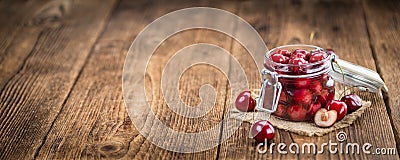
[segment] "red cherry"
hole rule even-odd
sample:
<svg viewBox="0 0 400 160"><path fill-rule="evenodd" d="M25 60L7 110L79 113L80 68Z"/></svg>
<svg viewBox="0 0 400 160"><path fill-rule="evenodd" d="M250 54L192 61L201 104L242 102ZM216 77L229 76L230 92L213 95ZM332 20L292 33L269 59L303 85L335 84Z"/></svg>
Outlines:
<svg viewBox="0 0 400 160"><path fill-rule="evenodd" d="M273 114L279 117L284 117L286 112L286 106L283 104L278 104L277 108L275 112Z"/></svg>
<svg viewBox="0 0 400 160"><path fill-rule="evenodd" d="M282 102L287 102L287 97L284 91L281 91L280 97L279 101Z"/></svg>
<svg viewBox="0 0 400 160"><path fill-rule="evenodd" d="M311 104L312 100L312 93L307 89L297 89L299 90L294 90L293 93L293 97L292 95L293 100L301 104L303 104L307 105Z"/></svg>
<svg viewBox="0 0 400 160"><path fill-rule="evenodd" d="M298 56L298 58L303 58L304 59L305 58L307 54L310 54L305 50L301 49L297 49L292 52L292 56Z"/></svg>
<svg viewBox="0 0 400 160"><path fill-rule="evenodd" d="M329 90L327 89L323 89L321 93L321 96L326 100L329 94Z"/></svg>
<svg viewBox="0 0 400 160"><path fill-rule="evenodd" d="M311 84L310 89L311 91L317 94L321 93L322 89L323 89L321 83L319 81L315 81Z"/></svg>
<svg viewBox="0 0 400 160"><path fill-rule="evenodd" d="M287 113L292 120L295 121L304 121L306 118L307 111L301 106L299 105L293 105L288 108Z"/></svg>
<svg viewBox="0 0 400 160"><path fill-rule="evenodd" d="M346 103L336 100L334 100L327 106L327 110L335 110L337 113L337 121L339 121L344 118L347 113L347 107Z"/></svg>
<svg viewBox="0 0 400 160"><path fill-rule="evenodd" d="M290 59L289 62L289 64L297 64L295 65L307 64L307 61L302 58L293 58L295 59Z"/></svg>
<svg viewBox="0 0 400 160"><path fill-rule="evenodd" d="M326 99L327 102L331 102L334 98L335 93L333 92L329 92L329 93Z"/></svg>
<svg viewBox="0 0 400 160"><path fill-rule="evenodd" d="M294 58L296 59L291 59L289 60L289 64L293 64L298 65L307 64L307 61L302 58ZM291 69L294 73L298 73L299 72L301 68L298 66L292 66Z"/></svg>
<svg viewBox="0 0 400 160"><path fill-rule="evenodd" d="M309 60L311 56L315 54L320 53L319 51L310 51L306 56L306 60Z"/></svg>
<svg viewBox="0 0 400 160"><path fill-rule="evenodd" d="M281 54L273 54L272 56L271 54L271 58L274 62L278 63L287 64L289 60L289 58Z"/></svg>
<svg viewBox="0 0 400 160"><path fill-rule="evenodd" d="M280 50L278 50L273 52L269 55L271 56L275 54L280 54Z"/></svg>
<svg viewBox="0 0 400 160"><path fill-rule="evenodd" d="M300 89L307 88L310 86L311 80L312 79L304 78L300 78L293 80L296 82L294 83L296 88Z"/></svg>
<svg viewBox="0 0 400 160"><path fill-rule="evenodd" d="M285 56L290 57L291 55L291 53L287 50L283 49L279 49L276 53L281 54Z"/></svg>
<svg viewBox="0 0 400 160"><path fill-rule="evenodd" d="M321 91L321 95L320 95L323 99L326 104L329 104L334 98L334 92L329 90L330 89L324 89Z"/></svg>
<svg viewBox="0 0 400 160"><path fill-rule="evenodd" d="M320 103L322 106L323 107L325 107L327 103L326 98L325 100L324 96L320 95L318 95L316 101Z"/></svg>
<svg viewBox="0 0 400 160"><path fill-rule="evenodd" d="M325 59L325 54L323 53L320 53L312 55L309 59L309 62L312 63L320 61L324 59Z"/></svg>
<svg viewBox="0 0 400 160"><path fill-rule="evenodd" d="M361 98L355 94L348 94L350 95L346 95L343 97L341 99L342 102L346 103L348 110L349 113L351 113L355 111L361 107L362 107L363 103Z"/></svg>
<svg viewBox="0 0 400 160"><path fill-rule="evenodd" d="M240 93L236 99L235 104L236 108L241 111L245 112L252 111L254 110L256 105L256 101L251 97L251 92L249 91L244 91Z"/></svg>
<svg viewBox="0 0 400 160"><path fill-rule="evenodd" d="M252 125L250 133L251 135L256 141L261 143L266 141L267 140L271 140L273 139L275 135L275 131L274 128L270 122L266 120L261 120L256 122Z"/></svg>
<svg viewBox="0 0 400 160"><path fill-rule="evenodd" d="M314 117L315 113L321 108L321 103L317 102L312 104L311 103L310 110L308 113L311 117Z"/></svg>
<svg viewBox="0 0 400 160"><path fill-rule="evenodd" d="M289 57L292 59L299 58L306 59L306 55L301 53L291 53L293 54Z"/></svg>

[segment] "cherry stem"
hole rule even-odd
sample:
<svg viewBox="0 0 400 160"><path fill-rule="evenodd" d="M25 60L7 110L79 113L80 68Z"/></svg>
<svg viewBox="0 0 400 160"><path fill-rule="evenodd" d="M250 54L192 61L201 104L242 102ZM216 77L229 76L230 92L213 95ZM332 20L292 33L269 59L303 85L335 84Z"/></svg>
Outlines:
<svg viewBox="0 0 400 160"><path fill-rule="evenodd" d="M251 97L256 100L259 99L260 95L255 93L255 92L256 91L252 90L249 92L251 93Z"/></svg>
<svg viewBox="0 0 400 160"><path fill-rule="evenodd" d="M340 94L339 97L342 97L343 94L345 94L345 92L352 89L361 87L366 88L364 89L368 91L368 88L363 86L351 86L353 87L349 87Z"/></svg>
<svg viewBox="0 0 400 160"><path fill-rule="evenodd" d="M310 35L309 39L311 43L312 42L314 38L315 34L315 32L313 30L310 34Z"/></svg>
<svg viewBox="0 0 400 160"><path fill-rule="evenodd" d="M341 93L339 97L341 97L341 95L343 95L345 93L346 89L345 78L344 73L341 66L339 64L336 60L334 60L334 64L335 62L338 66L341 72L343 80L343 85L344 89L342 93Z"/></svg>

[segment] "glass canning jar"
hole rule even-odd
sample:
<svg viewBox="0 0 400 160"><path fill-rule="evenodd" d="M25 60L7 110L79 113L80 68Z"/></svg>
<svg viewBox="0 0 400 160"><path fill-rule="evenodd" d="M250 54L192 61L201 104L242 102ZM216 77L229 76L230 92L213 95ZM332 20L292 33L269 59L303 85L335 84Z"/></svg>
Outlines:
<svg viewBox="0 0 400 160"><path fill-rule="evenodd" d="M307 121L311 120L318 109L326 107L333 100L335 93L335 81L341 82L353 86L361 86L369 91L376 92L383 87L386 92L387 88L377 73L366 68L338 59L336 55L333 51L316 46L300 44L298 45L289 45L277 47L268 51L265 55L264 60L264 69L262 70L263 80L260 97L257 104L257 108L262 111L267 111L280 118L292 121ZM271 55L281 50L286 50L289 54L298 49L311 53L317 52L326 55L318 61L302 64L279 63L271 59ZM335 62L339 62L342 71L339 70L339 66Z"/></svg>

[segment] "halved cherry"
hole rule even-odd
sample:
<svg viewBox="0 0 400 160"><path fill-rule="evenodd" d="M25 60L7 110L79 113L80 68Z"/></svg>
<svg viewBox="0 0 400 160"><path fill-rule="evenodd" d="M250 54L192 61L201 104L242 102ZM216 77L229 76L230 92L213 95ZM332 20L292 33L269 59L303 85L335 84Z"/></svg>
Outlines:
<svg viewBox="0 0 400 160"><path fill-rule="evenodd" d="M265 140L270 140L274 138L275 134L275 132L274 128L270 122L266 120L262 120L255 122L252 126L250 132L250 136L256 140L256 141L261 143L267 141Z"/></svg>
<svg viewBox="0 0 400 160"><path fill-rule="evenodd" d="M337 114L335 110L332 110L328 111L328 110L324 108L320 108L316 113L314 117L314 122L317 126L322 127L329 127L333 125L336 122L337 118Z"/></svg>

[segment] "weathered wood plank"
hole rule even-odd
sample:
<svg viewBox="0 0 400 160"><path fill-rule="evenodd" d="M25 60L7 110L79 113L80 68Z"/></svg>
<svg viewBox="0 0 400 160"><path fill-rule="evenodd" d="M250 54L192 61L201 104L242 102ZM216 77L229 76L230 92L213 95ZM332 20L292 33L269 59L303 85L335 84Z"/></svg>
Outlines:
<svg viewBox="0 0 400 160"><path fill-rule="evenodd" d="M11 43L7 52L7 61L1 65L1 73L5 75L10 76L2 88L1 92L0 109L0 159L33 159L37 151L41 146L54 120L58 114L84 63L96 39L103 28L103 25L113 7L114 1L108 1L100 3L94 0L88 1L77 1L60 0L47 3L33 12L28 23L22 27L19 34L27 34L18 36ZM26 7L30 7L28 2Z"/></svg>
<svg viewBox="0 0 400 160"><path fill-rule="evenodd" d="M48 1L31 1L27 2L15 1L2 1L0 4L0 59L0 88L4 87L4 84L20 66L32 48L38 38L40 31L41 26L33 25L29 25L34 19L41 17L34 15L39 12ZM26 54L17 54L14 52L23 52Z"/></svg>
<svg viewBox="0 0 400 160"><path fill-rule="evenodd" d="M84 69L63 109L59 116L54 123L54 127L50 131L48 137L38 155L38 157L49 158L60 158L64 157L77 158L86 158L90 157L97 158L103 157L110 158L120 158L125 155L129 148L129 142L138 135L133 126L126 112L122 97L121 79L124 60L129 47L134 38L145 26L149 21L148 16L153 15L155 12L145 12L145 10L151 9L152 3L140 1L121 1L113 13L109 22L107 23L106 28L96 43L85 68Z"/></svg>
<svg viewBox="0 0 400 160"><path fill-rule="evenodd" d="M182 3L177 1L159 2L155 3L138 1L122 1L114 13L104 32L96 44L89 60L66 103L56 121L37 157L56 158L68 157L73 158L99 158L103 157L110 158L158 158L168 159L177 158L215 158L217 154L217 148L194 154L181 154L172 152L159 148L148 141L135 129L127 114L123 103L121 85L122 69L126 54L133 39L143 28L153 20L171 11L192 6L208 6L210 2ZM195 105L199 103L198 92L199 86L207 82L214 86L217 92L217 102L214 110L205 116L203 123L195 123L199 120L191 120L172 113L162 99L160 88L161 69L172 55L185 46L201 42L206 42L218 45L229 51L232 40L220 33L200 30L189 30L173 36L164 42L154 54L147 69L147 94L153 99L154 105L152 109L163 122L172 128L188 132L206 130L218 123L223 113L227 81L219 71L210 66L194 66L182 75L180 92L183 99L190 105ZM223 7L229 10L234 10L235 2L225 3ZM149 126L154 129L153 134L163 132L158 130L156 126ZM147 120L151 125L151 120Z"/></svg>
<svg viewBox="0 0 400 160"><path fill-rule="evenodd" d="M388 0L386 1L364 1L364 7L368 29L370 37L371 45L378 71L383 78L389 89L388 94L384 94L387 109L392 122L393 129L394 131L398 150L400 146L400 102L400 91L398 88L400 85L399 76L400 78L400 54L399 56L400 48L399 46L400 42L399 38L400 36L400 10L399 12L400 5L399 1Z"/></svg>
<svg viewBox="0 0 400 160"><path fill-rule="evenodd" d="M375 69L375 65L372 53L369 47L369 41L366 26L363 18L363 10L360 3L351 1L294 1L290 2L286 1L245 1L240 6L239 15L252 24L261 34L269 47L275 47L280 45L302 43L318 45L327 48L333 48L341 58L367 67L371 69ZM346 143L358 143L362 145L365 143L371 143L375 147L395 147L394 136L381 94L363 93L359 93L362 98L373 102L373 107L366 112L356 123L348 128L340 130L346 132L348 137ZM246 124L229 140L221 146L220 158L237 159L273 159L277 158L284 159L370 159L398 159L398 155L368 155L361 152L361 155L345 154L329 154L327 149L323 154L314 155L310 154L293 154L281 155L274 148L274 154L259 154L256 149L256 145L255 141L247 138L250 125ZM279 130L273 142L278 143L282 142L289 146L293 141L300 145L313 142L320 146L322 143L326 143L330 140L337 143L336 136L338 131L322 137L307 137L294 134ZM313 31L315 34L314 40L310 43L309 36ZM257 81L256 76L249 76L252 81ZM255 65L249 66L248 70L255 70ZM233 45L233 52L238 51L237 46ZM258 85L254 85L253 88L258 88Z"/></svg>
<svg viewBox="0 0 400 160"><path fill-rule="evenodd" d="M205 131L216 125L222 120L226 105L225 101L228 90L226 77L220 72L211 66L204 65L200 66L195 66L186 71L182 76L180 80L180 96L188 105L193 106L197 105L200 101L198 93L201 85L208 83L214 87L217 94L215 105L211 111L201 118L191 119L180 116L168 109L165 102L158 103L155 107L154 111L159 112L160 119L168 119L169 116L172 121L164 120L162 122L175 130L187 132L196 132ZM202 30L195 30L179 34L164 42L162 46L156 51L152 65L153 71L149 71L153 82L153 88L156 88L156 93L160 93L159 87L161 72L158 68L163 68L170 56L185 46L197 43L207 43L214 44L230 52L232 39L221 33ZM141 147L137 154L137 158L164 159L214 159L218 157L218 146L209 150L192 154L188 154L174 153L155 146L155 145ZM214 7L221 8L233 12L236 10L236 2L211 3L207 1L200 2L201 6ZM201 141L192 141L189 139L184 139L180 138L179 141L175 141L176 145L183 143L189 143L200 146L207 142L207 140ZM234 29L232 23L223 19L218 19L218 17L213 17L213 21L225 22L227 25L227 30ZM155 134L159 135L156 129L159 126L151 125L153 129L151 134ZM227 59L221 59L221 65L229 65ZM163 95L156 94L153 98L159 99ZM148 144L147 140L144 144ZM175 89L171 87L170 90ZM151 152L155 154L146 153ZM167 141L166 143L172 143Z"/></svg>
<svg viewBox="0 0 400 160"><path fill-rule="evenodd" d="M38 2L34 3L17 1L1 1L0 4L0 13L1 11L0 18L0 47L2 50L1 54L4 54L4 50L7 46L12 40L15 34L22 25L23 27L24 21L25 21L36 11L47 2L45 1ZM21 12L22 9L25 12Z"/></svg>

